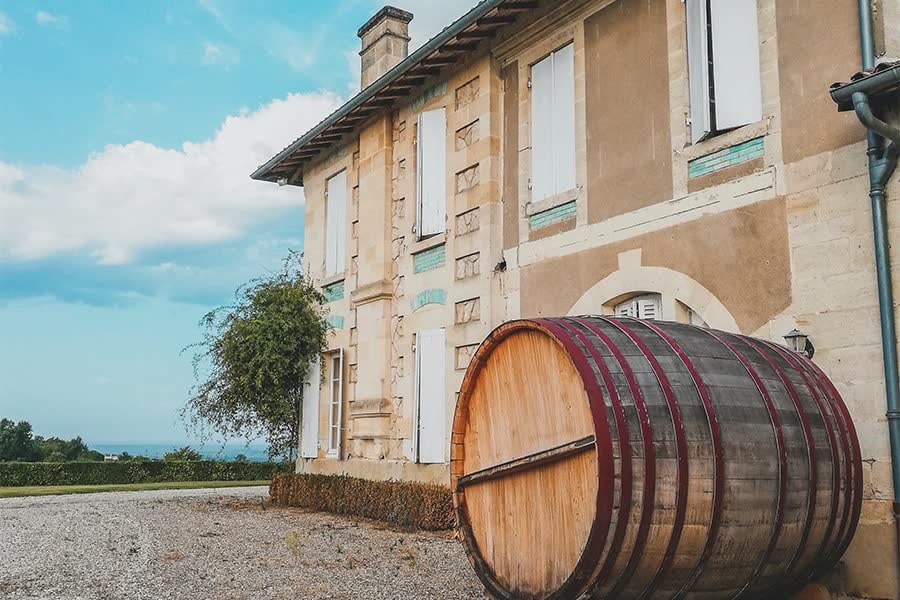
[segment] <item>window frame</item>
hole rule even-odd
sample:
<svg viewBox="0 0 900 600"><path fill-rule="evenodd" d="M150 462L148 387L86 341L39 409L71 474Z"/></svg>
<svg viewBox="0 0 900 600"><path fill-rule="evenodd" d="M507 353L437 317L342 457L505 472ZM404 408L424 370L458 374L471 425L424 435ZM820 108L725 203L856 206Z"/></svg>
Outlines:
<svg viewBox="0 0 900 600"><path fill-rule="evenodd" d="M566 194L577 188L578 158L578 136L576 114L577 101L575 85L575 39L571 39L529 65L528 86L530 90L530 139L531 153L529 186L531 203L537 203ZM566 76L566 85L558 85L557 78L561 75ZM542 79L541 72L547 67L549 82ZM557 62L563 56L566 63Z"/></svg>
<svg viewBox="0 0 900 600"><path fill-rule="evenodd" d="M310 365L303 388L302 408L300 430L301 437L299 451L300 458L307 459L317 459L320 445L319 434L319 425L321 390L321 375L322 357L318 356Z"/></svg>
<svg viewBox="0 0 900 600"><path fill-rule="evenodd" d="M650 320L662 320L663 310L662 294L658 293L642 293L631 297L616 304L613 309L614 315L618 317L626 317ZM655 315L651 317L644 316L641 302L645 303L652 302L654 309Z"/></svg>
<svg viewBox="0 0 900 600"><path fill-rule="evenodd" d="M419 113L417 121L416 142L416 183L417 187L416 202L416 237L419 242L446 232L447 206L447 171L448 167L447 152L447 132L448 124L446 107L442 106ZM439 116L441 135L437 135L434 141L427 135L429 119ZM442 168L428 169L431 160L428 156L433 150L436 155L433 161ZM430 177L436 178L432 183Z"/></svg>
<svg viewBox="0 0 900 600"><path fill-rule="evenodd" d="M763 119L761 59L758 16L759 8L758 0L685 0L691 142L697 144L736 129L757 123Z"/></svg>
<svg viewBox="0 0 900 600"><path fill-rule="evenodd" d="M328 458L341 459L342 442L343 408L344 352L342 348L326 354L328 361L328 420L327 453Z"/></svg>
<svg viewBox="0 0 900 600"><path fill-rule="evenodd" d="M417 331L415 347L415 374L414 378L415 392L414 416L413 425L413 461L417 464L447 464L448 459L447 452L449 447L447 431L446 398L447 388L446 383L447 339L447 328L442 328ZM433 337L440 339L440 354L439 358L440 388L438 411L441 441L442 455L439 459L430 457L423 458L422 445L422 402L423 398L422 385L423 340Z"/></svg>
<svg viewBox="0 0 900 600"><path fill-rule="evenodd" d="M346 272L347 248L347 213L348 189L349 182L347 169L342 169L326 180L325 201L325 278L333 277ZM339 206L334 192L340 192L338 197L343 200ZM340 182L344 182L341 187Z"/></svg>

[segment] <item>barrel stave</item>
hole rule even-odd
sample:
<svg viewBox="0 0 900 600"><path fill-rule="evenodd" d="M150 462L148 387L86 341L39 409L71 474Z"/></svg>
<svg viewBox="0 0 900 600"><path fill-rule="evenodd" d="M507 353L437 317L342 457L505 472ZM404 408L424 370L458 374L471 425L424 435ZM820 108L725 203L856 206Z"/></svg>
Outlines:
<svg viewBox="0 0 900 600"><path fill-rule="evenodd" d="M767 342L685 325L593 317L521 321L500 328L478 352L464 382L454 426L454 493L464 541L482 580L498 598L556 600L586 594L596 598L684 598L698 600L759 596L807 578L835 563L857 525L861 468L855 432L839 396L821 372L800 357ZM486 503L491 514L472 526L471 511L484 513L484 488L458 489L457 478L486 463L477 429L489 421L493 428L511 427L502 412L467 434L471 414L497 409L492 401L507 383L501 374L478 378L494 352L502 354L505 338L527 331L546 338L565 351L581 378L580 399L592 416L585 416L598 440L596 450L512 477L508 483L491 483L495 492L518 484L521 488ZM502 510L513 498L536 497L539 505L571 510L564 502L582 503L581 519L594 519L589 544L572 546L572 536L559 536L554 518L533 529L530 540L553 539L548 548L567 544L581 554L573 574L564 581L550 550L503 559L503 545L494 540L513 523ZM553 485L593 471L578 462L596 465L596 481L565 498L558 493L529 491L529 486ZM521 571L524 563L536 572L517 584L497 578L494 571ZM516 429L535 417L525 410L513 418ZM539 371L547 366L535 355L529 367ZM569 476L553 479L554 470L570 471ZM468 443L479 444L471 458L467 453ZM482 378L490 392L476 392ZM544 402L538 394L528 402Z"/></svg>

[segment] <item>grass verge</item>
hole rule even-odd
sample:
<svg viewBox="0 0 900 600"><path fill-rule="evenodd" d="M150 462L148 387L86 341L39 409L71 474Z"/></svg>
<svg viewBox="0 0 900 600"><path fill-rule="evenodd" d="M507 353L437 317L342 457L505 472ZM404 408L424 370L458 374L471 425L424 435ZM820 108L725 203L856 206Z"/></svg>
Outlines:
<svg viewBox="0 0 900 600"><path fill-rule="evenodd" d="M19 487L0 487L0 498L97 493L102 492L118 492L164 490L211 489L234 487L268 486L270 481L215 481L213 482L181 482L159 483L121 484L76 486L41 486Z"/></svg>

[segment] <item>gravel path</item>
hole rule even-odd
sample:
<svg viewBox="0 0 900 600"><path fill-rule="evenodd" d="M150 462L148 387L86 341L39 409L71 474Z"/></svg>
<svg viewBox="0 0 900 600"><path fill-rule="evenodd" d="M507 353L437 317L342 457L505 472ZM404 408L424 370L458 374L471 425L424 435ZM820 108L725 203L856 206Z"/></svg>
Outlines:
<svg viewBox="0 0 900 600"><path fill-rule="evenodd" d="M445 535L400 532L369 523L266 505L267 488L238 488L213 490L132 492L0 500L0 598L14 600L222 599L458 600L481 600L485 596L466 559L461 544Z"/></svg>

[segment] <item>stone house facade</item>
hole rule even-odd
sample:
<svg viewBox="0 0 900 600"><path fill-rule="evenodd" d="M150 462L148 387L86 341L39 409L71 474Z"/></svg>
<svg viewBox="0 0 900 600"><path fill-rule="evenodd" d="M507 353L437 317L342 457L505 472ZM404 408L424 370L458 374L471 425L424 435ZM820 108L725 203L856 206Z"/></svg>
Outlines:
<svg viewBox="0 0 900 600"><path fill-rule="evenodd" d="M305 258L330 302L333 350L321 362L323 384L311 373L299 469L309 472L446 483L449 479L449 435L456 395L472 354L487 334L504 321L525 317L601 313L684 321L779 341L795 327L809 335L817 350L815 358L837 385L857 423L865 464L866 495L859 532L846 557L848 591L873 598L898 598L891 476L864 129L853 113L838 113L827 88L860 69L857 3L814 0L486 0L414 54L408 55L410 13L387 7L360 29L363 90L352 101L255 172L254 178L305 188ZM874 0L878 54L900 57L900 0ZM898 176L888 185L890 227L900 224Z"/></svg>

